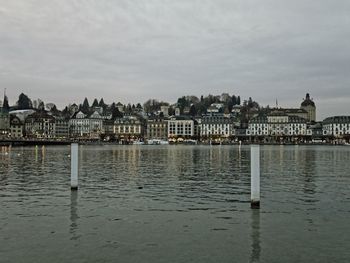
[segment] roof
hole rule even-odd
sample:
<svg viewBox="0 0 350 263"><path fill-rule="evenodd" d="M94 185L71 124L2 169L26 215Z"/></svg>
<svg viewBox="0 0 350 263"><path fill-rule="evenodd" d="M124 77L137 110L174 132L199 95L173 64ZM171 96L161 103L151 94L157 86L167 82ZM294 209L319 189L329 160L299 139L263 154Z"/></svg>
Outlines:
<svg viewBox="0 0 350 263"><path fill-rule="evenodd" d="M301 102L301 107L304 107L311 106L315 107L315 104L311 98L310 100L310 96L308 92L306 95L306 97L302 103Z"/></svg>
<svg viewBox="0 0 350 263"><path fill-rule="evenodd" d="M350 116L331 116L333 117L329 117L324 120L323 119L323 124L327 124L342 123L346 123L350 124Z"/></svg>

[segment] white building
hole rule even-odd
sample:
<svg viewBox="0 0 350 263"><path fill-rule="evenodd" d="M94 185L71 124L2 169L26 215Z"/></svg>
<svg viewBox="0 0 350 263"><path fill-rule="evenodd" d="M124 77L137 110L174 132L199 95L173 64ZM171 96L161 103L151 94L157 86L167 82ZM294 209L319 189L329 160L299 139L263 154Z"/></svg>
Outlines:
<svg viewBox="0 0 350 263"><path fill-rule="evenodd" d="M103 131L103 119L101 115L97 112L96 111L90 115L84 114L84 113L80 111L77 113L69 120L70 134L74 136L92 138L98 138Z"/></svg>
<svg viewBox="0 0 350 263"><path fill-rule="evenodd" d="M324 120L323 123L323 134L325 135L338 136L350 135L350 116L332 116L334 117L329 117Z"/></svg>
<svg viewBox="0 0 350 263"><path fill-rule="evenodd" d="M312 131L307 128L307 120L303 118L296 116L291 116L279 112L277 113L272 113L268 115L264 116L258 116L250 120L247 131L247 135L258 136L301 136L312 135Z"/></svg>
<svg viewBox="0 0 350 263"><path fill-rule="evenodd" d="M223 113L218 115L207 115L202 117L201 122L199 125L200 127L200 134L201 138L214 138L212 137L221 138L226 138L231 136L235 134L234 124L234 120L232 118L224 117Z"/></svg>
<svg viewBox="0 0 350 263"><path fill-rule="evenodd" d="M168 138L189 138L194 136L195 134L194 120L193 120L189 118L183 117L177 116L179 117L174 117L169 120L168 123Z"/></svg>
<svg viewBox="0 0 350 263"><path fill-rule="evenodd" d="M142 138L144 134L144 127L143 123L139 117L135 116L125 116L121 118L117 118L114 123L114 133L117 137L118 139L127 141L138 140Z"/></svg>

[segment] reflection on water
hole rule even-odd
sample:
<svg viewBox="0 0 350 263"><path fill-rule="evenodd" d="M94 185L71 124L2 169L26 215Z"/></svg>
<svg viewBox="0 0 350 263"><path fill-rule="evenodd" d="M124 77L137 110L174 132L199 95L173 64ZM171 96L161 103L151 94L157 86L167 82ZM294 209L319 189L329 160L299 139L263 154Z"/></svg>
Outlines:
<svg viewBox="0 0 350 263"><path fill-rule="evenodd" d="M262 205L260 210L250 210L250 147L244 146L134 146L81 146L79 150L79 191L70 191L70 147L28 147L16 148L2 147L0 161L0 196L2 204L0 208L0 253L4 262L113 262L117 260L123 262L271 262L277 259L281 262L348 262L350 238L346 230L350 213L349 179L350 159L350 147L261 146L261 191Z"/></svg>
<svg viewBox="0 0 350 263"><path fill-rule="evenodd" d="M78 213L78 191L71 191L71 196L70 201L71 199L70 206L70 222L71 220L70 229L71 239L74 240L78 239L77 231L78 227L78 222L77 222L79 218Z"/></svg>
<svg viewBox="0 0 350 263"><path fill-rule="evenodd" d="M260 242L260 210L256 209L252 209L251 212L251 238L252 242L251 247L251 253L250 262L260 262L261 247Z"/></svg>

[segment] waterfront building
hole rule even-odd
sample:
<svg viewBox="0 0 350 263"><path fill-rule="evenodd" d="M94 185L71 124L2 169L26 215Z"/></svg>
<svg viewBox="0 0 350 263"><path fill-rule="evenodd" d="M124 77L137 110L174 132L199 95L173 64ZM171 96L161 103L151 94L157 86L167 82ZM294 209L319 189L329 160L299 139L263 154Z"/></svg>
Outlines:
<svg viewBox="0 0 350 263"><path fill-rule="evenodd" d="M55 118L44 110L40 110L30 115L25 119L25 135L26 137L35 138L44 138L46 139L55 137L55 133L56 125Z"/></svg>
<svg viewBox="0 0 350 263"><path fill-rule="evenodd" d="M326 118L323 122L323 134L325 135L338 137L349 136L350 134L350 116L334 116Z"/></svg>
<svg viewBox="0 0 350 263"><path fill-rule="evenodd" d="M68 138L69 136L69 118L63 115L58 115L60 116L54 116L55 118L56 123L55 136L57 138Z"/></svg>
<svg viewBox="0 0 350 263"><path fill-rule="evenodd" d="M301 104L300 108L306 111L307 113L307 118L306 118L308 122L315 122L316 120L316 107L314 102L310 97L309 93L307 93L305 98Z"/></svg>
<svg viewBox="0 0 350 263"><path fill-rule="evenodd" d="M121 141L125 141L129 142L132 141L141 140L143 137L145 132L145 128L142 119L137 116L125 116L121 118L117 118L114 122L114 133L117 139Z"/></svg>
<svg viewBox="0 0 350 263"><path fill-rule="evenodd" d="M249 121L247 132L247 135L260 136L268 136L269 134L269 128L268 119L266 115L261 115L263 116L257 116L253 118Z"/></svg>
<svg viewBox="0 0 350 263"><path fill-rule="evenodd" d="M290 116L280 111L275 111L266 115L258 116L251 119L248 126L247 135L256 136L304 136L311 135L311 131L307 127L307 120L298 116Z"/></svg>
<svg viewBox="0 0 350 263"><path fill-rule="evenodd" d="M167 140L168 138L168 120L164 118L156 117L150 117L147 121L147 127L146 138L149 139L154 139Z"/></svg>
<svg viewBox="0 0 350 263"><path fill-rule="evenodd" d="M23 136L24 124L20 119L20 118L15 115L10 114L10 137L13 138L22 138Z"/></svg>
<svg viewBox="0 0 350 263"><path fill-rule="evenodd" d="M114 120L112 119L104 119L103 122L104 132L105 136L108 136L109 138L114 137L115 133L114 135Z"/></svg>
<svg viewBox="0 0 350 263"><path fill-rule="evenodd" d="M171 139L180 139L178 138L185 139L189 139L194 137L195 135L195 124L194 120L186 116L174 116L176 117L171 117L168 122L168 138Z"/></svg>
<svg viewBox="0 0 350 263"><path fill-rule="evenodd" d="M92 139L98 139L103 131L103 120L101 115L97 112L96 111L89 115L84 113L80 111L73 115L73 116L69 121L69 126L70 134L74 137L80 137Z"/></svg>
<svg viewBox="0 0 350 263"><path fill-rule="evenodd" d="M209 114L202 117L199 125L200 127L200 138L203 139L222 139L227 138L234 135L235 134L234 129L235 131L234 119L230 117L224 116L224 114Z"/></svg>

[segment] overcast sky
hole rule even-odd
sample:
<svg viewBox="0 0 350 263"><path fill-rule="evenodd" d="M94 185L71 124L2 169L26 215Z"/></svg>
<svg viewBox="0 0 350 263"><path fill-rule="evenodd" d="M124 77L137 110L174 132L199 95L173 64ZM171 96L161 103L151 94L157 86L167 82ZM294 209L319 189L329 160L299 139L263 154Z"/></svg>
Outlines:
<svg viewBox="0 0 350 263"><path fill-rule="evenodd" d="M40 98L46 102L54 102L60 107L72 102L81 103L86 95L90 99L103 97L105 102L142 103L151 97L173 103L182 95L202 95L227 93L238 95L243 99L251 97L262 105L275 105L276 99L281 107L299 107L302 99L308 91L316 103L319 120L331 115L350 115L350 0L293 1L271 0L242 1L226 0L61 0L0 0L0 90L6 89L11 104L15 103L21 91L33 99Z"/></svg>

